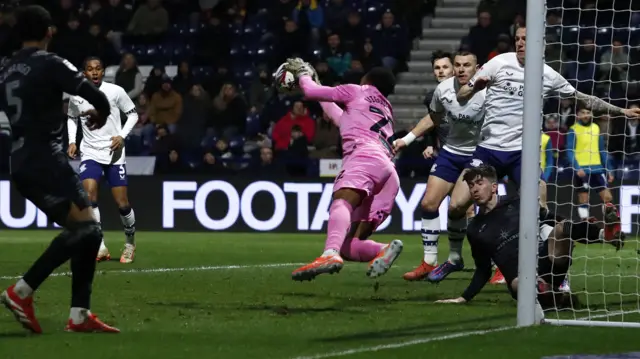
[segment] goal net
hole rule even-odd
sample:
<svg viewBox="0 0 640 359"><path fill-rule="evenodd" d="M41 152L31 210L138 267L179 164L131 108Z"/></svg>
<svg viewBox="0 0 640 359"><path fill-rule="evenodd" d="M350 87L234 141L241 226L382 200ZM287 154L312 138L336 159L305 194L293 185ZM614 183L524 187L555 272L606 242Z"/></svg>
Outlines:
<svg viewBox="0 0 640 359"><path fill-rule="evenodd" d="M603 202L610 201L618 207L621 215L621 226L626 238L623 249L618 250L607 241L589 244L574 243L567 286L561 286L555 298L567 298L570 291L573 298L567 307L546 309L544 323L570 325L640 326L640 251L638 247L638 222L640 191L639 169L640 159L640 127L637 121L614 116L608 113L591 113L572 100L551 98L544 101L544 119L542 145L548 145L541 154L545 166L551 166L548 181L548 196L550 208L575 221L595 220L604 223ZM640 104L640 28L640 2L629 0L546 0L545 62L565 77L578 91L595 96L626 109Z"/></svg>

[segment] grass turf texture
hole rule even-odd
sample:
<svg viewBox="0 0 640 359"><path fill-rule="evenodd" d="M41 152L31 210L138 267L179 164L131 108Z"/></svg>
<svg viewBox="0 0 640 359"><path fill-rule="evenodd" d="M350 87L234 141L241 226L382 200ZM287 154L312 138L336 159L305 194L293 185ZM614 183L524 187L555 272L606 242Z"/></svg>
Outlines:
<svg viewBox="0 0 640 359"><path fill-rule="evenodd" d="M259 265L309 262L322 251L323 235L307 235L203 233L137 233L138 251L134 265L123 265L116 261L125 237L122 233L108 232L105 237L115 261L99 264L93 292L93 310L104 320L124 331L120 335L66 333L62 331L68 315L70 279L64 275L48 279L36 295L36 313L46 334L29 338L5 309L0 310L0 356L4 358L90 358L139 357L159 359L170 358L325 358L339 354L351 358L414 357L421 354L441 358L539 358L544 355L579 353L613 353L640 349L637 329L544 326L469 336L469 332L490 330L515 325L516 305L503 287L488 285L472 303L465 305L435 305L433 300L458 296L468 283L471 273L472 259L465 245L466 272L454 274L438 285L421 282L406 283L400 276L419 262L423 251L416 234L399 237L405 242L405 251L392 270L377 281L365 277L366 264L348 263L339 275L317 277L313 282L294 283L289 276L295 264L269 267ZM612 247L578 245L573 269L572 290L589 290L588 304L590 309L638 310L636 240L631 240L623 251L616 253ZM0 287L5 288L16 280L6 278L20 275L46 246L55 233L43 231L2 231L0 235ZM441 238L441 253L446 256L448 242ZM640 315L626 315L624 321L640 321ZM376 235L377 240L388 242L392 236ZM178 271L160 271L164 268L183 268ZM580 293L581 302L588 303L584 293ZM444 335L461 336L441 340ZM586 269L590 276L579 276Z"/></svg>

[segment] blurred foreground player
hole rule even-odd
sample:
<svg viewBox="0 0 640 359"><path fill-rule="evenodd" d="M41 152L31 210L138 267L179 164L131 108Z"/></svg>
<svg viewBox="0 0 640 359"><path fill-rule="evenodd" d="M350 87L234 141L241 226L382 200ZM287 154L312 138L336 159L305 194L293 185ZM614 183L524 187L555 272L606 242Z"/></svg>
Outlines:
<svg viewBox="0 0 640 359"><path fill-rule="evenodd" d="M80 114L93 108L90 104L79 96L72 97L69 102L67 126L69 139L68 154L71 158L75 158L77 154L76 138L78 121L81 120L83 139L80 145L81 153L80 177L84 188L88 194L96 219L100 224L100 213L98 205L98 185L103 176L111 187L111 192L118 207L126 238L125 245L120 258L120 263L132 263L135 255L135 216L128 200L124 142L126 138L138 121L138 115L134 104L122 87L114 84L103 82L104 72L103 63L99 58L91 57L84 61L84 75L89 80L107 96L111 105L111 112L104 127L96 130L90 130L84 120L80 118ZM102 239L97 257L97 261L110 260L110 254ZM126 114L127 120L123 128L121 121L120 110Z"/></svg>
<svg viewBox="0 0 640 359"><path fill-rule="evenodd" d="M15 30L23 42L22 49L0 68L0 109L9 116L12 130L11 171L12 180L18 191L40 209L51 219L64 227L63 232L56 237L45 251L19 281L0 294L0 300L14 315L23 327L34 333L42 333L41 328L35 316L33 304L33 293L55 269L69 260L72 273L72 292L70 316L65 330L71 332L119 332L119 330L103 323L89 310L92 285L96 264L95 260L102 236L100 228L94 217L86 194L77 175L70 166L66 155L62 149L62 130L64 126L64 116L60 113L63 103L63 92L83 97L94 105L95 109L82 114L89 117L88 124L92 129L103 127L110 110L108 99L66 60L45 51L52 34L52 21L49 13L41 6L29 6L18 10Z"/></svg>
<svg viewBox="0 0 640 359"><path fill-rule="evenodd" d="M487 165L481 165L467 171L463 179L468 184L473 201L479 208L479 212L469 226L467 235L475 263L476 269L470 284L459 298L437 301L443 303L466 303L477 295L491 277L491 264L492 260L504 275L509 290L513 298L517 298L520 201L518 197L510 198L498 197L497 192L498 187L496 169ZM541 305L547 307L555 304L561 306L568 304L569 295L559 291L559 287L567 275L571 262L573 241L586 244L606 242L620 248L625 235L616 226L620 219L607 220L604 227L588 222L571 222L541 208L537 273L538 271L538 298Z"/></svg>
<svg viewBox="0 0 640 359"><path fill-rule="evenodd" d="M334 87L326 87L316 84L312 78L316 70L299 59L290 59L287 64L287 70L294 73L306 98L328 103L322 107L340 128L344 156L342 169L335 180L333 198L329 211L328 232L324 253L311 263L295 270L292 274L293 280L310 280L323 273L335 273L342 270L344 259L363 262L370 261L367 273L368 277L377 277L387 272L402 251L403 243L397 239L386 245L367 239L389 215L399 188L399 179L392 161L393 153L391 146L393 132L392 125L392 109L387 97L395 88L395 79L392 73L384 68L374 68L364 76L360 85L351 84ZM345 104L344 111L337 106L335 102Z"/></svg>

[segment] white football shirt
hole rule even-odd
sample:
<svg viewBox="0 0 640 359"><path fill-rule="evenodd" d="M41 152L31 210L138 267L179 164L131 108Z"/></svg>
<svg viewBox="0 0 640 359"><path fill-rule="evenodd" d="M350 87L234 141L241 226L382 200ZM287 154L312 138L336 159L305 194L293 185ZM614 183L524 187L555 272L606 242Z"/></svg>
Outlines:
<svg viewBox="0 0 640 359"><path fill-rule="evenodd" d="M462 105L457 101L456 94L460 87L457 78L451 77L438 85L434 93L430 106L431 111L437 113L442 114L442 120L448 129L448 133L443 148L452 153L462 155L468 156L472 155L480 139L480 132L483 122L485 114L484 107L486 90L477 92L471 99Z"/></svg>
<svg viewBox="0 0 640 359"><path fill-rule="evenodd" d="M481 133L482 138L479 146L494 150L507 151L522 150L522 144L524 105L524 67L518 62L515 51L498 55L486 63L469 82L472 87L477 77L489 77L489 85L486 89L485 118ZM576 90L559 74L545 63L543 71L543 96L557 94L563 97L575 95ZM542 121L542 108L539 115Z"/></svg>
<svg viewBox="0 0 640 359"><path fill-rule="evenodd" d="M77 121L81 120L83 136L80 146L81 160L93 160L101 164L109 164L118 165L126 163L124 148L120 151L114 153L110 148L112 142L110 137L119 136L126 138L129 133L137 121L138 117L134 104L122 87L111 83L103 82L99 88L106 96L110 102L111 112L107 119L106 123L102 128L91 131L86 124L86 118L81 118L79 114L94 108L89 102L78 96L71 97L69 101L68 112L68 125L69 143L75 143L77 127ZM127 120L124 128L122 125L120 111L124 112L127 116Z"/></svg>

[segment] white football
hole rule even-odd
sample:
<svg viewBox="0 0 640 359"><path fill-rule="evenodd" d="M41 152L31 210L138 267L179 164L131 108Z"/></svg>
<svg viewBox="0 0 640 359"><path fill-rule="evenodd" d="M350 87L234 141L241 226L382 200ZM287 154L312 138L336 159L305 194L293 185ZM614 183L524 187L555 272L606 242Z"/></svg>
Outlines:
<svg viewBox="0 0 640 359"><path fill-rule="evenodd" d="M297 84L296 79L294 74L285 69L286 62L279 66L279 67L274 74L274 81L276 85L277 90L282 93L289 93L294 92L297 88Z"/></svg>

